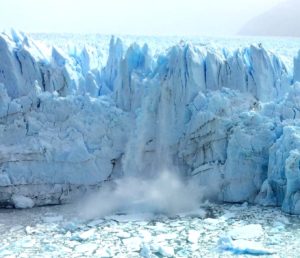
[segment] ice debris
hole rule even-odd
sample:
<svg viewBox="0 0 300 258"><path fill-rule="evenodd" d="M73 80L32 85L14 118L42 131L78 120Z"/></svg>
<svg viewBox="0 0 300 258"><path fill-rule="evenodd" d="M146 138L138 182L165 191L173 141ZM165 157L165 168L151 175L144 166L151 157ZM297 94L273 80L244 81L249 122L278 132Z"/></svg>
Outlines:
<svg viewBox="0 0 300 258"><path fill-rule="evenodd" d="M218 242L219 248L222 251L228 251L234 254L238 254L238 255L242 254L259 255L267 255L274 254L274 252L264 247L259 243L252 241L240 239L241 240L233 240L229 237L221 237Z"/></svg>
<svg viewBox="0 0 300 258"><path fill-rule="evenodd" d="M13 195L12 198L13 203L15 207L16 208L23 209L30 208L34 207L35 204L33 200L30 198L20 195Z"/></svg>
<svg viewBox="0 0 300 258"><path fill-rule="evenodd" d="M264 231L261 225L257 224L252 224L248 225L242 226L237 226L228 233L231 237L231 238L235 240L240 239L252 239L260 237L264 234Z"/></svg>

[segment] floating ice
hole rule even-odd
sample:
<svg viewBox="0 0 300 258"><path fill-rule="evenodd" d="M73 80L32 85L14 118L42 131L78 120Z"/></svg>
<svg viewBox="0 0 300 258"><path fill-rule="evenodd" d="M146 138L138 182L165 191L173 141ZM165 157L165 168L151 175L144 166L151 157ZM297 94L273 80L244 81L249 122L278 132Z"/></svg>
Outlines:
<svg viewBox="0 0 300 258"><path fill-rule="evenodd" d="M257 224L251 224L249 225L248 225L237 227L233 229L228 233L231 237L231 238L235 240L238 239L254 239L260 237L264 234L264 231L261 225Z"/></svg>
<svg viewBox="0 0 300 258"><path fill-rule="evenodd" d="M299 220L295 217L289 217L276 208L264 208L251 206L236 213L235 217L226 221L221 220L217 227L206 228L207 223L203 223L203 219L196 217L183 217L161 218L146 220L142 223L138 221L117 222L113 220L103 220L100 224L88 225L90 221L81 221L77 219L78 213L76 205L71 211L64 206L52 206L26 210L5 210L0 213L0 240L2 244L0 248L1 257L7 254L11 256L24 256L33 257L39 255L45 257L49 256L128 257L151 256L163 256L160 252L167 252L169 256L174 252L174 257L205 257L230 256L234 253L247 254L256 254L275 253L279 256L297 257L299 250ZM226 245L221 245L221 251L228 252L223 254L216 249L220 236L230 231L234 225L244 225L242 224L253 225L259 221L264 230L264 234L257 239L246 240L240 238L237 242L228 236ZM287 217L293 224L293 228L287 225L284 231L273 232L274 221L282 220ZM229 205L209 205L210 212L218 218L229 210ZM54 214L61 214L65 219L50 224L42 221L41 217L49 216L49 210ZM189 236L193 236L197 232L202 233L196 243L187 241ZM66 228L66 223L74 225L69 227L70 231ZM124 238L124 233L130 234L130 238ZM9 230L10 228L14 229L13 225L20 225L14 230Z"/></svg>
<svg viewBox="0 0 300 258"><path fill-rule="evenodd" d="M152 253L149 246L147 245L143 245L140 252L140 256L145 258L149 258L153 257L151 255Z"/></svg>
<svg viewBox="0 0 300 258"><path fill-rule="evenodd" d="M274 252L264 247L259 243L251 241L245 240L233 240L229 237L221 237L219 241L219 246L220 250L232 252L234 254L240 254L261 255L269 255L274 253Z"/></svg>
<svg viewBox="0 0 300 258"><path fill-rule="evenodd" d="M173 247L167 246L159 246L158 250L156 251L159 253L164 257L174 257L175 253Z"/></svg>
<svg viewBox="0 0 300 258"><path fill-rule="evenodd" d="M187 240L191 243L198 243L198 241L200 237L200 232L199 232L195 230L190 230L188 233L188 238Z"/></svg>
<svg viewBox="0 0 300 258"><path fill-rule="evenodd" d="M122 239L123 244L125 245L128 250L133 251L139 251L141 247L142 243L142 239L138 237L130 237L132 238L128 238Z"/></svg>
<svg viewBox="0 0 300 258"><path fill-rule="evenodd" d="M85 244L81 244L77 246L76 245L75 252L82 253L85 255L92 255L94 251L98 248L98 245L97 244L89 243L83 243Z"/></svg>
<svg viewBox="0 0 300 258"><path fill-rule="evenodd" d="M79 233L78 236L80 240L85 241L93 237L95 232L95 229L93 228L91 229L90 230Z"/></svg>

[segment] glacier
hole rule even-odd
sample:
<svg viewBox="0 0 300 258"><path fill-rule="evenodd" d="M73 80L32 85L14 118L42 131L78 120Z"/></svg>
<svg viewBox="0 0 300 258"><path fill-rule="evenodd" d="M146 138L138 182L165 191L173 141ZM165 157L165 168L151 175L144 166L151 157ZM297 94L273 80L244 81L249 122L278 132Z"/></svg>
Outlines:
<svg viewBox="0 0 300 258"><path fill-rule="evenodd" d="M283 59L259 44L234 50L222 49L217 51L205 46L182 42L157 54L152 54L150 46L134 43L127 47L120 39L112 37L106 61L95 49L86 46L68 52L56 47L45 47L22 32L0 33L0 207L17 207L16 200L24 199L32 206L66 203L85 193L99 189L107 182L124 177L157 178L162 171L167 170L196 182L199 188L206 189L207 198L223 202L241 203L246 202L269 206L279 206L287 213L300 214L300 100L300 54L294 58L293 70L289 68Z"/></svg>

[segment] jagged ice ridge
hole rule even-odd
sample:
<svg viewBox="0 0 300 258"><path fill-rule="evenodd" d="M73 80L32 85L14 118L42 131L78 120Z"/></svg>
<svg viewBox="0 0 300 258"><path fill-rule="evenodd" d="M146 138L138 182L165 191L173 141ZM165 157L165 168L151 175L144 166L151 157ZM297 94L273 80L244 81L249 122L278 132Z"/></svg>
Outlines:
<svg viewBox="0 0 300 258"><path fill-rule="evenodd" d="M57 48L44 48L24 34L12 31L11 34L0 34L0 202L2 207L16 205L15 200L25 197L31 205L42 205L68 202L87 191L99 188L106 181L124 176L152 178L165 169L169 169L198 183L199 187L210 188L209 197L228 202L248 202L268 205L281 206L283 211L300 215L300 82L300 53L294 60L294 71L289 71L279 57L260 46L252 46L234 51L212 51L205 47L182 43L170 48L167 52L154 57L147 45L141 46L133 44L127 49L120 39L112 38L107 62L104 66L97 53L87 47L67 54Z"/></svg>

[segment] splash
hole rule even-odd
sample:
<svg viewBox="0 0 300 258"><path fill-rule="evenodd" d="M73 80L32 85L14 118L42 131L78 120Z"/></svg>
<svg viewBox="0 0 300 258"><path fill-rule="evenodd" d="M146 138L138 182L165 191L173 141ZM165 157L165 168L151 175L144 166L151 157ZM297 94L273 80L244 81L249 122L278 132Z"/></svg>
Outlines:
<svg viewBox="0 0 300 258"><path fill-rule="evenodd" d="M108 215L119 213L156 213L160 214L173 215L188 211L198 210L204 195L201 189L192 181L181 178L168 171L164 171L156 178L150 179L132 178L134 177L120 179L116 180L113 184L107 185L100 190L97 194L90 198L84 210L84 215L89 218L96 217L102 217Z"/></svg>

